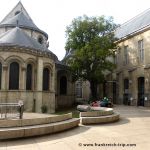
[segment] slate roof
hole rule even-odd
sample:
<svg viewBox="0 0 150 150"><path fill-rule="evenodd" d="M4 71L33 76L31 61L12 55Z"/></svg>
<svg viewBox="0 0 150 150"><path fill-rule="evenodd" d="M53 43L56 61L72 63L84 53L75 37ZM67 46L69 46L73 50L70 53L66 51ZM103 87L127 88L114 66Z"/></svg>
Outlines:
<svg viewBox="0 0 150 150"><path fill-rule="evenodd" d="M43 51L44 53L44 51L52 53L52 52L42 45L37 42L37 41L26 34L23 30L18 27L16 27L0 35L0 45L5 45L18 46L30 48L35 49L41 51Z"/></svg>
<svg viewBox="0 0 150 150"><path fill-rule="evenodd" d="M38 31L42 33L48 38L48 34L41 30L36 26L32 20L23 6L21 2L19 2L11 12L0 22L0 27L13 27L18 26L24 28L27 28ZM10 14L14 11L17 12L17 11L21 12L16 15L12 14L14 15ZM21 9L23 10L20 10ZM18 25L17 24L18 22Z"/></svg>
<svg viewBox="0 0 150 150"><path fill-rule="evenodd" d="M17 21L19 26L23 26L37 29L38 30L40 29L31 21L33 20L30 20L25 16L23 12L20 12L20 13L13 17L7 20L2 21L0 24L0 26L4 25L8 25L9 27L9 25L13 26L17 26Z"/></svg>
<svg viewBox="0 0 150 150"><path fill-rule="evenodd" d="M150 27L150 9L147 10L140 14L130 20L126 22L116 29L115 34L115 36L119 39L124 38L139 31L140 29L140 31L148 27Z"/></svg>
<svg viewBox="0 0 150 150"><path fill-rule="evenodd" d="M49 57L53 59L55 60L53 61L58 61L58 60L57 56L53 53L45 46L41 44L35 39L34 38L29 36L23 29L24 28L30 29L34 31L38 31L42 33L48 38L48 34L38 28L34 23L23 6L21 2L19 2L7 16L2 20L0 24L0 28L5 27L14 27L9 30L1 34L0 35L0 47L6 46L11 47L26 48L23 50L29 50L33 51L38 52L41 54L47 55ZM17 11L17 15L16 13Z"/></svg>

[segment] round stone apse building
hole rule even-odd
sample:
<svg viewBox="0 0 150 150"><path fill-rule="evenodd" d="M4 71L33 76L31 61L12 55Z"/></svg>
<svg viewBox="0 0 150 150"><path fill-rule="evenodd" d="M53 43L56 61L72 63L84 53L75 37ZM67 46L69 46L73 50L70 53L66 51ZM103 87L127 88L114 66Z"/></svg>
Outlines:
<svg viewBox="0 0 150 150"><path fill-rule="evenodd" d="M23 6L20 1L7 16L1 21L0 26L0 103L15 103L22 99L25 111L41 112L41 107L46 106L49 113L53 113L57 108L64 107L68 107L73 104L75 99L74 95L74 85L72 82L71 75L67 67L58 60L57 56L48 49L49 44L48 41L48 35L43 31L36 26Z"/></svg>

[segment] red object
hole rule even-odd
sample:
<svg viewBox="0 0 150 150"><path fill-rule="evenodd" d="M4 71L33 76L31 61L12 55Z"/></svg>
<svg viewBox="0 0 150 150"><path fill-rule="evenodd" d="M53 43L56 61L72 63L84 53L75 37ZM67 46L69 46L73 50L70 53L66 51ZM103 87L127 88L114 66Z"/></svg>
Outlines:
<svg viewBox="0 0 150 150"><path fill-rule="evenodd" d="M93 102L92 105L94 107L99 107L99 104L97 102Z"/></svg>

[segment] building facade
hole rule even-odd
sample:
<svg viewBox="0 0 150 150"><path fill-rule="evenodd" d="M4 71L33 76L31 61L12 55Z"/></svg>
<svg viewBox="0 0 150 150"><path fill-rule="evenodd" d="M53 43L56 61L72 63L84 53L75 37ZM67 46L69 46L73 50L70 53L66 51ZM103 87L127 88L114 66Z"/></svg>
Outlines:
<svg viewBox="0 0 150 150"><path fill-rule="evenodd" d="M107 76L107 81L114 81L112 84L108 82L106 82L107 86L109 86L109 90L110 90L107 94L112 96L116 94L115 99L113 99L114 103L129 105L140 106L150 106L150 16L150 10L146 10L146 11L142 13L118 27L115 32L115 36L119 39L116 42L117 46L116 59L115 61L116 65L116 70L114 70L115 76L114 74L114 79L112 73ZM110 79L108 79L109 76Z"/></svg>
<svg viewBox="0 0 150 150"><path fill-rule="evenodd" d="M74 85L71 81L71 75L66 66L59 61L56 55L51 52L48 48L48 35L43 31L36 26L23 6L20 1L7 16L1 21L0 26L0 103L8 103L17 102L21 99L24 103L24 107L26 111L41 112L41 106L46 105L49 113L53 113L57 108L71 106L74 102Z"/></svg>

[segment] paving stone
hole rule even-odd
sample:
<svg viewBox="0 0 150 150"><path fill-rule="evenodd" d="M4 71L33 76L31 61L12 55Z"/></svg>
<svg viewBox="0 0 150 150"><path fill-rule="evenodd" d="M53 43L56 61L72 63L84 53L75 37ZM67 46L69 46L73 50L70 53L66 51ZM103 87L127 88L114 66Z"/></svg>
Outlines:
<svg viewBox="0 0 150 150"><path fill-rule="evenodd" d="M92 125L80 125L79 127L72 130L68 130L68 131L50 135L48 135L40 137L34 137L26 139L21 139L10 141L12 140L7 140L7 142L3 142L3 144L0 143L2 150L6 150L5 148L12 150L13 149L22 150L20 149L47 150L54 149L77 150L99 150L97 149L104 150L149 150L150 148L149 140L150 138L150 107L149 109L145 108L140 108L132 106L122 106L118 105L114 107L114 111L118 111L120 114L121 118L119 122L112 123L108 124ZM109 143L132 144L136 144L136 147L86 147L78 146L79 142L83 144L84 143L88 144L91 143L97 142L98 143L103 142L107 144ZM17 145L15 146L13 148L13 145Z"/></svg>

